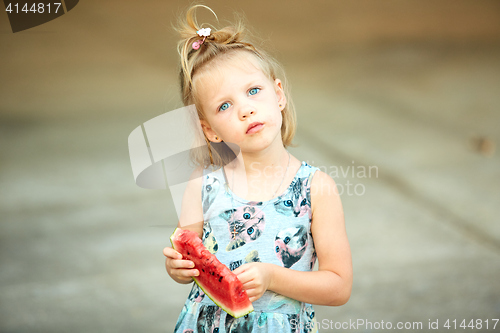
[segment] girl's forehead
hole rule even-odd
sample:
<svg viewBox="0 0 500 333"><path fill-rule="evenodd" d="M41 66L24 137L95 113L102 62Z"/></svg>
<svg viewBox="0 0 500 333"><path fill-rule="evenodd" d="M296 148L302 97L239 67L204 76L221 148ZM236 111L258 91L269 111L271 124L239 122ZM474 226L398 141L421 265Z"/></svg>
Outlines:
<svg viewBox="0 0 500 333"><path fill-rule="evenodd" d="M252 55L246 52L237 52L241 54L228 56L224 56L219 59L216 59L208 63L197 73L193 79L193 86L195 93L198 97L206 102L208 97L210 99L219 94L222 87L230 87L245 84L247 80L264 79L268 79L262 70L259 61Z"/></svg>
<svg viewBox="0 0 500 333"><path fill-rule="evenodd" d="M195 75L193 82L197 89L198 90L204 86L214 87L222 85L225 81L238 79L239 78L243 78L246 74L251 75L255 74L265 76L261 68L259 63L254 56L246 52L237 52L242 54L227 56L225 55L219 59L216 59L204 65L201 71Z"/></svg>

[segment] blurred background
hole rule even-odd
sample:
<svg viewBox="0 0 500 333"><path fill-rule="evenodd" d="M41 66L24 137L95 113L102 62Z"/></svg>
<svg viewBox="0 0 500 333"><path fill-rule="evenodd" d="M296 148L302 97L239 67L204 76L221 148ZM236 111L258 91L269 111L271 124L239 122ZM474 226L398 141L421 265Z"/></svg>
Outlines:
<svg viewBox="0 0 500 333"><path fill-rule="evenodd" d="M483 320L482 331L500 315L500 159L497 146L500 140L500 2L493 0L444 0L256 1L208 1L223 25L237 13L243 14L253 33L262 40L262 45L280 60L286 69L299 119L295 148L289 149L295 156L328 172L339 185L353 257L354 283L351 299L344 307L315 307L322 331L337 331L333 325L360 319L374 323L421 322L427 332L429 320L443 326L446 320ZM59 19L13 34L6 13L0 14L0 332L171 332L190 287L174 283L165 272L163 251L178 220L168 190L144 190L134 184L126 140L130 132L145 121L181 106L177 77L176 34L171 27L190 5L187 1L160 1L86 0ZM199 11L199 21L217 25L210 13ZM368 332L377 330L364 325L343 331Z"/></svg>

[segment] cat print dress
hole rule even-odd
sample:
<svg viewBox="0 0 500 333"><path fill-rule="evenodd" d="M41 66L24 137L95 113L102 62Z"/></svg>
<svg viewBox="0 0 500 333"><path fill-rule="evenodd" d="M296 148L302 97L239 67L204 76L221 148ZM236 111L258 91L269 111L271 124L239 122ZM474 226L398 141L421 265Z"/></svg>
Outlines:
<svg viewBox="0 0 500 333"><path fill-rule="evenodd" d="M313 176L317 169L303 161L293 180L285 192L271 200L262 202L248 201L236 196L227 185L225 175L222 168L215 171L205 169L203 178L202 200L204 219L203 234L202 241L210 252L215 254L220 261L232 270L246 263L253 262L265 262L300 271L311 271L316 261L316 255L310 227L311 219L311 208L310 185ZM254 311L245 316L236 319L219 308L194 282L191 291L182 309L175 328L175 333L235 332L239 333L254 332L293 332L302 333L317 332L315 313L311 304L301 302L267 290L263 296L253 303Z"/></svg>

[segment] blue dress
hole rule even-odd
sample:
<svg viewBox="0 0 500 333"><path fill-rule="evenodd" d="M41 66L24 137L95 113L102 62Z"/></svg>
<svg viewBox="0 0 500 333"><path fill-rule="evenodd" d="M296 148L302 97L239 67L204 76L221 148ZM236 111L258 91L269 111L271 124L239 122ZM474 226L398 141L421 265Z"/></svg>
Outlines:
<svg viewBox="0 0 500 333"><path fill-rule="evenodd" d="M232 270L247 262L265 262L300 271L311 271L317 258L310 227L311 219L311 208L310 189L311 179L317 169L303 161L293 180L285 192L273 199L262 202L248 201L235 195L227 185L225 174L222 168L215 171L205 170L203 176L202 200L204 220L202 241L209 251L215 254L220 261ZM197 284L193 283L192 289L182 309L175 328L175 333L201 332L236 332L240 333L251 332L317 332L315 313L311 304L301 302L267 290L263 296L253 303L254 311L245 316L235 319L220 308L199 288Z"/></svg>

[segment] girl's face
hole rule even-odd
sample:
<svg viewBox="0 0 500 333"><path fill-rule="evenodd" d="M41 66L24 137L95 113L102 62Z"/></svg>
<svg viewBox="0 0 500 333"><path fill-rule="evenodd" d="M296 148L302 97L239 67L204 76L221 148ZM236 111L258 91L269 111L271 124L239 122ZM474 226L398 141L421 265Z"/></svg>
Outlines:
<svg viewBox="0 0 500 333"><path fill-rule="evenodd" d="M215 69L205 69L196 80L198 96L206 120L202 120L201 124L207 138L213 142L224 142L237 144L243 152L259 151L276 144L282 144L281 132L282 118L281 112L285 106L286 99L282 89L281 81L277 79L272 81L263 73L253 55L244 53L240 56L226 59L224 63L219 63Z"/></svg>

